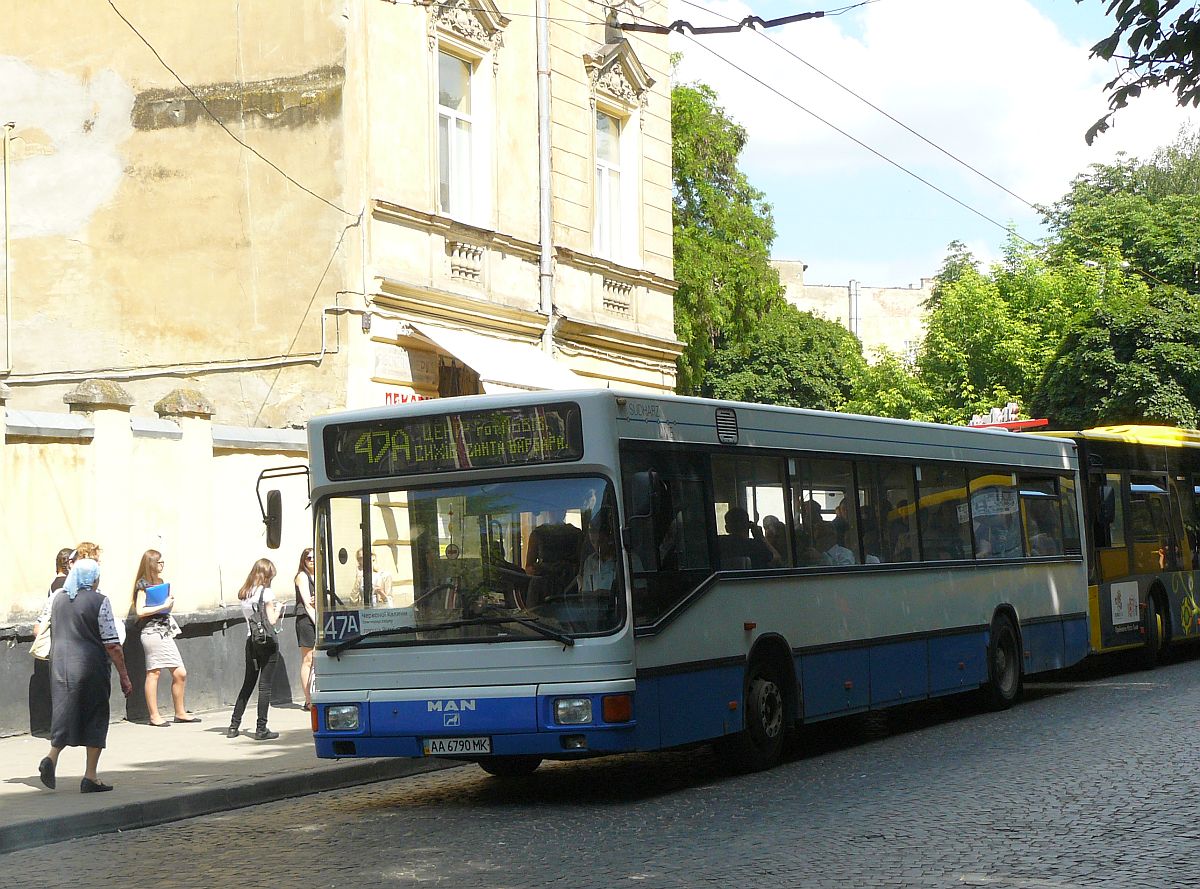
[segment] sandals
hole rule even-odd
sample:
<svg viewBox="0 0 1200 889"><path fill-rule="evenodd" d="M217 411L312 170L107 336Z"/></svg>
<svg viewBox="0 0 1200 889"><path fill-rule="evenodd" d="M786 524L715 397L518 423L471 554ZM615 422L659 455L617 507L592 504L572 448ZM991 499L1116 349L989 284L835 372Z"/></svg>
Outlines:
<svg viewBox="0 0 1200 889"><path fill-rule="evenodd" d="M202 718L196 716L192 716L188 718L181 718L177 716L173 720L174 723L190 724L191 723L198 723L202 722Z"/></svg>
<svg viewBox="0 0 1200 889"><path fill-rule="evenodd" d="M171 723L170 721L157 722L159 723L152 722L148 722L147 725L154 727L170 727Z"/></svg>

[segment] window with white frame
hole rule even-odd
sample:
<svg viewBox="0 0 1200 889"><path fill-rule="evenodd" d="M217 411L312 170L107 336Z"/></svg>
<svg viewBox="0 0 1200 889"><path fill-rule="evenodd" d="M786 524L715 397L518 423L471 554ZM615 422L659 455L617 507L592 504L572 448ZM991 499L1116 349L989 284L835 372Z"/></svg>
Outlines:
<svg viewBox="0 0 1200 889"><path fill-rule="evenodd" d="M470 63L450 53L438 51L438 150L439 208L441 212L460 218L471 216L472 172L474 167L472 130L473 126L471 97L473 68Z"/></svg>
<svg viewBox="0 0 1200 889"><path fill-rule="evenodd" d="M624 235L622 228L622 167L621 136L622 122L617 118L602 111L597 111L595 137L595 220L594 247L597 255L617 260L621 254Z"/></svg>

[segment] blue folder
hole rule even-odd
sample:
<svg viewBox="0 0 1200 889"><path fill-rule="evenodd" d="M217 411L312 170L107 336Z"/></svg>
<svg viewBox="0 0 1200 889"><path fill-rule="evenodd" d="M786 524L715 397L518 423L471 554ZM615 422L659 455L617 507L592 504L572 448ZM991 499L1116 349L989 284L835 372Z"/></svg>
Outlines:
<svg viewBox="0 0 1200 889"><path fill-rule="evenodd" d="M147 587L145 591L145 601L146 607L151 608L161 606L166 600L170 593L170 584L165 582Z"/></svg>

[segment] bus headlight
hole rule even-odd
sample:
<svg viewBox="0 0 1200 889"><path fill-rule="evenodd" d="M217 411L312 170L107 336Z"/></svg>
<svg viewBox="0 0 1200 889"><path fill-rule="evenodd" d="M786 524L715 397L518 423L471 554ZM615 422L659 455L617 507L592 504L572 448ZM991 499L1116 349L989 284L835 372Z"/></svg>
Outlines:
<svg viewBox="0 0 1200 889"><path fill-rule="evenodd" d="M337 705L326 707L326 728L331 731L353 731L359 729L359 707L355 705Z"/></svg>
<svg viewBox="0 0 1200 889"><path fill-rule="evenodd" d="M576 725L592 723L592 703L590 698L584 697L582 698L559 698L555 700L554 705L555 722L562 725Z"/></svg>

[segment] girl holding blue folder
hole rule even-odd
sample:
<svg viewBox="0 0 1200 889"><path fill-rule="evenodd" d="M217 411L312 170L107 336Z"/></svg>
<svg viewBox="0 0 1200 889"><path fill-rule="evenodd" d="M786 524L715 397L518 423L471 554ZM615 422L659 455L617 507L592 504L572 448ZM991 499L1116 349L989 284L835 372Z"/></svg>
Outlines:
<svg viewBox="0 0 1200 889"><path fill-rule="evenodd" d="M161 718L158 710L157 691L161 670L170 671L175 723L199 723L201 719L189 713L185 705L185 693L187 674L175 638L181 631L170 614L175 600L161 574L165 564L161 552L150 549L143 554L134 587L132 606L138 619L146 664L146 675L144 689L150 725L156 727L168 727L172 723Z"/></svg>

